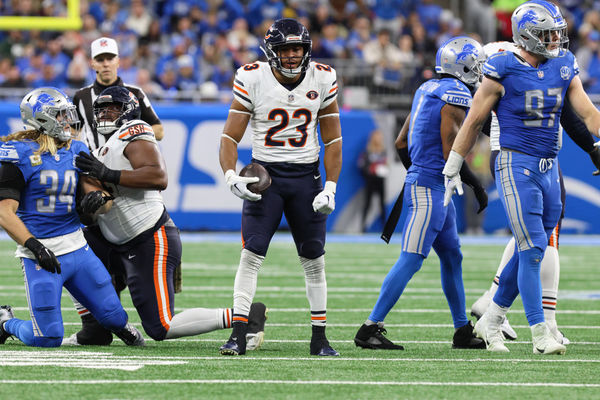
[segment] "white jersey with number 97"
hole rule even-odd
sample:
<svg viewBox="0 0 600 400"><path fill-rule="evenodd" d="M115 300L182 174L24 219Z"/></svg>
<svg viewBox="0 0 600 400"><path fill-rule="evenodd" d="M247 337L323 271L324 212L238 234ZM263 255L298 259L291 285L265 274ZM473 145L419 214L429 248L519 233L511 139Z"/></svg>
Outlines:
<svg viewBox="0 0 600 400"><path fill-rule="evenodd" d="M318 161L320 147L317 132L317 116L319 111L332 103L337 98L338 88L335 69L327 65L311 62L300 84L290 91L276 79L268 63L264 62L243 65L237 70L233 86L234 98L251 112L252 146L252 158L266 162L283 162L305 164Z"/></svg>

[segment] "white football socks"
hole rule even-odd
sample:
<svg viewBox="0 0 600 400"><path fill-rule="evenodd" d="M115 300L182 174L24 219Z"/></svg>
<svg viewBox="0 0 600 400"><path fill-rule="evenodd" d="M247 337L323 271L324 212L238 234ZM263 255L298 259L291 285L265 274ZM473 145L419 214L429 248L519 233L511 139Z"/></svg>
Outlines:
<svg viewBox="0 0 600 400"><path fill-rule="evenodd" d="M305 273L306 293L309 303L311 312L311 324L314 326L326 326L326 320L327 292L327 286L325 274L325 268L324 255L314 259L299 257L300 261Z"/></svg>
<svg viewBox="0 0 600 400"><path fill-rule="evenodd" d="M194 308L185 310L172 317L170 328L167 333L165 339L173 339L181 337L196 335L213 331L219 329L231 328L232 309L216 309Z"/></svg>
<svg viewBox="0 0 600 400"><path fill-rule="evenodd" d="M234 284L233 308L236 315L243 315L248 316L251 304L255 295L257 283L257 275L265 256L260 256L244 248L241 253L240 261Z"/></svg>

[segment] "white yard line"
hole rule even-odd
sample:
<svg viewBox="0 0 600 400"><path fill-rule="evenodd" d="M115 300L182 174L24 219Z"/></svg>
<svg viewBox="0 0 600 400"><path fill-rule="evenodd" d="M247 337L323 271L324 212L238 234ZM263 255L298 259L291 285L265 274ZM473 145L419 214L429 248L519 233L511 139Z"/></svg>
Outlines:
<svg viewBox="0 0 600 400"><path fill-rule="evenodd" d="M410 382L388 381L358 381L324 380L318 381L310 380L306 381L302 380L257 380L247 379L243 380L227 379L223 380L219 379L183 379L175 380L159 379L161 380L151 379L145 380L139 379L134 380L0 380L1 384L49 384L56 385L58 384L69 385L125 384L130 385L149 384L224 384L229 386L233 384L306 385L345 385L368 386L482 386L487 387L491 386L512 387L562 387L599 388L600 384L567 383L553 382L438 382L432 381Z"/></svg>

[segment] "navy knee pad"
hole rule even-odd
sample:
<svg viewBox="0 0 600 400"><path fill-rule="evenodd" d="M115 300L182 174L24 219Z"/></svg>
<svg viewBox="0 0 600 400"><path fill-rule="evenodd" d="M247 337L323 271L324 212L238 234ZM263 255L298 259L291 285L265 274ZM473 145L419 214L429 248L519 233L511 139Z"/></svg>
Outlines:
<svg viewBox="0 0 600 400"><path fill-rule="evenodd" d="M326 253L324 252L324 243L319 240L309 240L298 245L298 255L305 258L311 259L315 259Z"/></svg>
<svg viewBox="0 0 600 400"><path fill-rule="evenodd" d="M156 341L161 341L165 339L167 331L160 323L161 322L149 324L142 321L142 325L145 332L149 337Z"/></svg>

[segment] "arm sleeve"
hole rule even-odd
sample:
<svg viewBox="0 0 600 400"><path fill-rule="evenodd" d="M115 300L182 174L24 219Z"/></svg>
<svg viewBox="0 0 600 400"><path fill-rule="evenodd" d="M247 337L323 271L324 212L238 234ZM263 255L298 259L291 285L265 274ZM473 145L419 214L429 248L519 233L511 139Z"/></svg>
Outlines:
<svg viewBox="0 0 600 400"><path fill-rule="evenodd" d="M483 187L480 182L478 178L473 174L468 165L465 161L463 164L460 171L460 176L462 181L473 189L483 189Z"/></svg>
<svg viewBox="0 0 600 400"><path fill-rule="evenodd" d="M562 126L571 139L582 149L586 152L589 153L595 149L594 144L594 139L583 122L575 113L567 99L562 110L560 122Z"/></svg>
<svg viewBox="0 0 600 400"><path fill-rule="evenodd" d="M494 114L490 113L482 128L481 133L482 133L490 138L491 126L493 115Z"/></svg>
<svg viewBox="0 0 600 400"><path fill-rule="evenodd" d="M405 148L396 149L399 157L406 170L408 170L412 164L412 161L409 154L408 147L403 147Z"/></svg>
<svg viewBox="0 0 600 400"><path fill-rule="evenodd" d="M25 186L25 180L22 173L18 167L18 166L13 163L7 162L0 162L0 200L5 199L11 199L19 201L21 192Z"/></svg>

